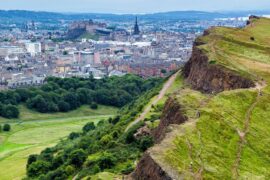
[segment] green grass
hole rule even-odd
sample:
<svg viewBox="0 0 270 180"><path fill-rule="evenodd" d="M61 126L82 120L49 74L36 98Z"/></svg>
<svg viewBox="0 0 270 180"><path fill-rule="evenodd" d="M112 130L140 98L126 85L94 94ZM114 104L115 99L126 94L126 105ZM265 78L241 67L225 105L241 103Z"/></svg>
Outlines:
<svg viewBox="0 0 270 180"><path fill-rule="evenodd" d="M19 105L20 115L19 119L8 119L0 117L0 123L9 122L25 121L42 120L58 119L69 118L73 118L77 117L81 118L82 117L95 116L107 114L114 114L119 110L117 109L118 108L100 105L99 104L99 108L96 111L88 107L90 106L85 105L75 110L69 112L63 113L59 112L55 113L40 113L36 111L28 109L25 105Z"/></svg>
<svg viewBox="0 0 270 180"><path fill-rule="evenodd" d="M12 120L1 119L1 122L10 121L11 127L12 128L10 132L4 132L0 133L0 180L11 179L20 179L24 176L26 171L25 167L27 159L30 154L38 154L42 150L47 147L55 145L59 140L65 137L72 132L78 132L86 123L91 121L96 123L117 113L117 108L103 106L99 106L99 109L95 110L90 109L88 106L84 106L74 111L66 113L43 114L32 111L20 105L21 114L20 119Z"/></svg>
<svg viewBox="0 0 270 180"><path fill-rule="evenodd" d="M187 179L199 178L208 179L270 179L270 125L270 52L270 19L263 19L259 20L255 20L253 25L243 29L219 28L212 29L210 35L201 38L206 44L199 47L205 50L209 58L212 65L219 64L240 74L251 78L255 80L262 79L266 82L267 86L262 89L262 96L258 96L258 89L246 89L227 91L214 95L206 95L196 91L192 90L187 87L179 91L178 95L174 95L182 106L186 116L189 118L188 122L175 128L173 132L175 136L168 136L172 139L165 139L167 146L158 145L152 151L153 156L156 161L161 164L163 168L174 169L179 175L183 175ZM240 151L240 161L236 169L235 166L239 150L240 138L239 132L243 132L246 125L248 126L242 151ZM250 121L246 124L248 112L255 102L255 107L251 110ZM250 41L251 36L255 37L255 42ZM200 116L196 116L196 112L200 112ZM238 172L239 176L235 174L235 168Z"/></svg>
<svg viewBox="0 0 270 180"><path fill-rule="evenodd" d="M121 179L121 176L113 174L114 173L106 172L103 172L99 173L95 175L90 177L91 179L92 180L110 180ZM87 177L88 178L83 178L85 179L89 178Z"/></svg>

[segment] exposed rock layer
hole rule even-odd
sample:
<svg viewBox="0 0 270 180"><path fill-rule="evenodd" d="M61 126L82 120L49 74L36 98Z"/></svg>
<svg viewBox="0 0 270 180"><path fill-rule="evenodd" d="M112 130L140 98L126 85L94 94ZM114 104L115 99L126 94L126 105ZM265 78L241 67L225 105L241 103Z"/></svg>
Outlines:
<svg viewBox="0 0 270 180"><path fill-rule="evenodd" d="M170 124L179 124L184 123L187 119L183 114L181 109L181 105L175 99L171 98L169 98L166 102L163 111L160 122L159 126L154 130L153 135L156 142L159 142L165 137L167 128Z"/></svg>
<svg viewBox="0 0 270 180"><path fill-rule="evenodd" d="M192 56L189 60L184 67L183 74L189 84L191 84L192 88L206 93L217 93L225 90L229 90L243 88L248 88L256 86L252 81L233 72L219 65L213 64L209 64L208 58L206 54L196 46L194 46Z"/></svg>
<svg viewBox="0 0 270 180"><path fill-rule="evenodd" d="M136 170L131 174L132 179L137 180L171 180L173 179L169 177L166 172L162 170L162 169L151 157L148 153L145 153L144 155L138 164Z"/></svg>

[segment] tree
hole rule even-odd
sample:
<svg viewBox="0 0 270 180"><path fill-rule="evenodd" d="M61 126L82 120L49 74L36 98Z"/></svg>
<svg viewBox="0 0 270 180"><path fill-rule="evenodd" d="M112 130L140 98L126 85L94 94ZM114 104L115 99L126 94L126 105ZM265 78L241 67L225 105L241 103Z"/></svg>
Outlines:
<svg viewBox="0 0 270 180"><path fill-rule="evenodd" d="M58 103L58 107L59 111L64 112L68 112L70 110L70 106L67 102L63 101L61 101Z"/></svg>
<svg viewBox="0 0 270 180"><path fill-rule="evenodd" d="M2 126L0 124L0 132L2 132Z"/></svg>
<svg viewBox="0 0 270 180"><path fill-rule="evenodd" d="M116 159L112 156L113 155L109 153L105 153L99 158L98 162L100 169L103 170L109 168L110 168L115 165L115 163Z"/></svg>
<svg viewBox="0 0 270 180"><path fill-rule="evenodd" d="M18 118L19 116L19 111L17 107L13 105L9 105L11 104L8 105L3 107L2 113L1 113L3 117L8 118Z"/></svg>
<svg viewBox="0 0 270 180"><path fill-rule="evenodd" d="M77 149L79 150L75 150L70 153L69 158L70 164L71 164L78 168L81 167L85 160L86 160L87 156L83 149Z"/></svg>
<svg viewBox="0 0 270 180"><path fill-rule="evenodd" d="M153 138L150 136L144 136L146 137L142 137L140 140L140 142L139 146L142 151L145 151L146 150L154 144Z"/></svg>
<svg viewBox="0 0 270 180"><path fill-rule="evenodd" d="M8 124L4 124L3 128L4 129L2 130L7 132L11 130L11 126Z"/></svg>
<svg viewBox="0 0 270 180"><path fill-rule="evenodd" d="M38 155L34 154L33 154L29 156L27 162L27 167L28 167L33 163L37 161Z"/></svg>
<svg viewBox="0 0 270 180"><path fill-rule="evenodd" d="M88 122L83 128L83 132L85 132L85 133L95 129L95 126L93 122Z"/></svg>
<svg viewBox="0 0 270 180"><path fill-rule="evenodd" d="M168 73L167 72L166 69L161 69L161 73L164 74Z"/></svg>
<svg viewBox="0 0 270 180"><path fill-rule="evenodd" d="M32 163L27 169L27 175L30 177L39 177L41 175L45 174L50 170L50 166L49 162L44 161L40 160L37 161Z"/></svg>
<svg viewBox="0 0 270 180"><path fill-rule="evenodd" d="M69 139L71 139L72 140L77 138L81 135L79 133L73 132L71 134L70 132Z"/></svg>
<svg viewBox="0 0 270 180"><path fill-rule="evenodd" d="M96 103L92 103L90 106L90 108L95 110L98 109L98 104Z"/></svg>
<svg viewBox="0 0 270 180"><path fill-rule="evenodd" d="M75 96L77 95L71 92L70 92L68 93L64 96L64 101L68 103L69 104L71 109L75 109L80 106L80 103L77 96Z"/></svg>

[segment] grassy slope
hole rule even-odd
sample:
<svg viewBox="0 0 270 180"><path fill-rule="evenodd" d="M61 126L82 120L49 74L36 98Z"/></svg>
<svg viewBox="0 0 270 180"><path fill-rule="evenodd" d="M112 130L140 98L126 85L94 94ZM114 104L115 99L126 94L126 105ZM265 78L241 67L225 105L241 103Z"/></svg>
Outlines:
<svg viewBox="0 0 270 180"><path fill-rule="evenodd" d="M270 19L262 19L258 20L254 20L253 24L243 29L217 28L211 30L211 35L201 38L207 44L200 47L207 51L209 58L226 67L256 80L265 79L267 86L262 89L262 96L260 96L257 89L250 89L229 91L220 93L214 96L205 95L187 88L180 91L178 96L179 102L185 106L186 114L190 120L185 124L174 128L174 130L165 141L166 146L162 145L154 147L151 151L155 159L166 169L175 169L171 173L184 175L187 179L191 178L218 179L234 179L241 178L256 179L260 178L265 179L270 179L270 158L269 153L270 145L270 141L269 137L270 133L270 61ZM241 139L243 132L247 132L242 142ZM251 41L249 37L254 37L256 41ZM200 111L200 117L197 115Z"/></svg>
<svg viewBox="0 0 270 180"><path fill-rule="evenodd" d="M25 173L25 167L27 158L31 154L38 153L45 148L53 145L57 143L60 139L66 137L70 132L79 131L83 125L90 121L97 122L102 119L106 119L110 116L116 113L117 109L112 107L100 106L98 110L91 110L88 106L84 106L74 111L66 113L42 114L29 110L23 106L20 107L22 113L19 120L10 120L12 128L12 131L8 133L0 133L0 179L20 179ZM9 121L5 119L1 119L0 122L4 122Z"/></svg>

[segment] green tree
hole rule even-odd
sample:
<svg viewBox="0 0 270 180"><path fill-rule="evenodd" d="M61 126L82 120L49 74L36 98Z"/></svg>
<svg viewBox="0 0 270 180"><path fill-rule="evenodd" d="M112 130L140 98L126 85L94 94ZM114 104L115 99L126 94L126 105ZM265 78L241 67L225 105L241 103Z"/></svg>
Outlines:
<svg viewBox="0 0 270 180"><path fill-rule="evenodd" d="M3 128L4 129L2 130L7 132L11 130L11 128L10 124L4 124Z"/></svg>
<svg viewBox="0 0 270 180"><path fill-rule="evenodd" d="M50 169L50 163L45 161L40 160L33 162L27 169L27 175L30 177L39 177L39 176L47 173Z"/></svg>
<svg viewBox="0 0 270 180"><path fill-rule="evenodd" d="M85 160L86 160L87 156L83 149L79 149L72 151L69 156L69 158L70 164L71 164L78 168L81 167Z"/></svg>
<svg viewBox="0 0 270 180"><path fill-rule="evenodd" d="M93 102L90 106L90 108L95 110L98 109L98 104Z"/></svg>
<svg viewBox="0 0 270 180"><path fill-rule="evenodd" d="M93 122L88 122L83 128L83 132L85 132L85 133L95 129L95 126Z"/></svg>

